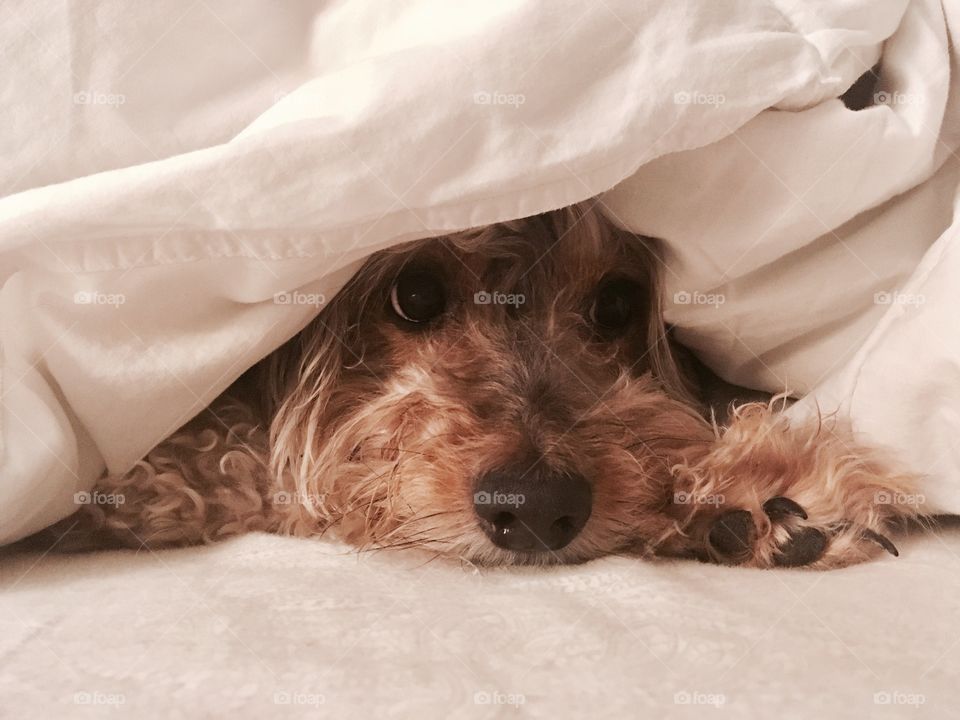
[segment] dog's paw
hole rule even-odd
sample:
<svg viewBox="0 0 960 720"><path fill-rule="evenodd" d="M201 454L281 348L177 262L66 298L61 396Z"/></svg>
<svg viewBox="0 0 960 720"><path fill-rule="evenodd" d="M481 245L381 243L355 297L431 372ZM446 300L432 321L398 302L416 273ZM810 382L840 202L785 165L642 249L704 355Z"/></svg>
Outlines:
<svg viewBox="0 0 960 720"><path fill-rule="evenodd" d="M775 497L768 500L756 511L744 509L723 509L710 522L704 539L706 560L725 564L758 567L810 567L824 569L839 567L863 561L884 550L895 556L899 554L894 544L881 532L849 520L829 521L818 523L816 518L811 519L801 505L786 497Z"/></svg>

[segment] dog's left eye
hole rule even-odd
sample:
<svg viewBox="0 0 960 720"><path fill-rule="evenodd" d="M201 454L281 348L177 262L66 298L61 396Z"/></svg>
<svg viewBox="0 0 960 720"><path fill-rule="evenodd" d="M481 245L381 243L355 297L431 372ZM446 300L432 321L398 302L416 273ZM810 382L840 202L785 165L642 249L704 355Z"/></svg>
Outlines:
<svg viewBox="0 0 960 720"><path fill-rule="evenodd" d="M390 298L393 311L402 319L412 323L425 323L441 315L446 307L446 294L443 282L435 274L422 270L409 270L402 272L391 288Z"/></svg>
<svg viewBox="0 0 960 720"><path fill-rule="evenodd" d="M635 317L640 294L640 289L636 282L625 279L615 279L602 284L598 291L590 311L590 320L599 330L606 334L617 333L623 331Z"/></svg>

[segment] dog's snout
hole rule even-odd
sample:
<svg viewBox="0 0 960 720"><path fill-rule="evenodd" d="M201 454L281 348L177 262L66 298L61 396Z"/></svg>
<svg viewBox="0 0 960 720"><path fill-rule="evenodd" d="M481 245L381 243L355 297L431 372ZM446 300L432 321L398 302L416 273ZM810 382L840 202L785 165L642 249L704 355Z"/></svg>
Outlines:
<svg viewBox="0 0 960 720"><path fill-rule="evenodd" d="M559 550L569 544L585 526L592 510L592 494L590 484L580 475L564 473L525 472L521 470L498 470L484 474L478 482L474 496L474 507L484 531L494 544L505 549L524 552L551 551Z"/></svg>

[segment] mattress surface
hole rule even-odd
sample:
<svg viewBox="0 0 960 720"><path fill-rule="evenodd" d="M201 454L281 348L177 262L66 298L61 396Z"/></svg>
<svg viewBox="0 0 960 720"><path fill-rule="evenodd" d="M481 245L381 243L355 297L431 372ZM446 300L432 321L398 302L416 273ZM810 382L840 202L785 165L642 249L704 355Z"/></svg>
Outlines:
<svg viewBox="0 0 960 720"><path fill-rule="evenodd" d="M608 558L571 568L482 570L395 552L359 555L344 546L253 534L210 547L160 552L125 552L80 556L7 554L0 558L0 692L3 717L263 718L306 717L552 718L559 717L647 718L954 717L960 694L956 679L960 666L960 533L901 540L901 556L829 573L739 570L687 562L644 563L630 558Z"/></svg>

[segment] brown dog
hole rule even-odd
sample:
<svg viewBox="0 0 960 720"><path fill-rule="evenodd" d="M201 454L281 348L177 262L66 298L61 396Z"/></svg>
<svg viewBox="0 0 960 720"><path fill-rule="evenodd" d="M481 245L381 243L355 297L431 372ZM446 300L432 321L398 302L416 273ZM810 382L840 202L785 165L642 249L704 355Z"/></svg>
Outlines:
<svg viewBox="0 0 960 720"><path fill-rule="evenodd" d="M253 529L313 537L328 530L360 547L416 547L485 564L574 562L618 552L690 557L754 566L797 565L828 568L865 560L882 547L897 552L883 534L918 511L912 495L915 479L894 469L877 451L859 445L840 420L794 427L767 402L736 407L726 428L707 421L695 374L671 343L662 319L656 248L651 241L617 230L596 211L580 205L543 215L404 245L375 254L305 330L257 366L199 417L165 441L127 474L102 480L99 497L123 497L124 503L88 505L66 522L73 536L136 547L206 542Z"/></svg>

